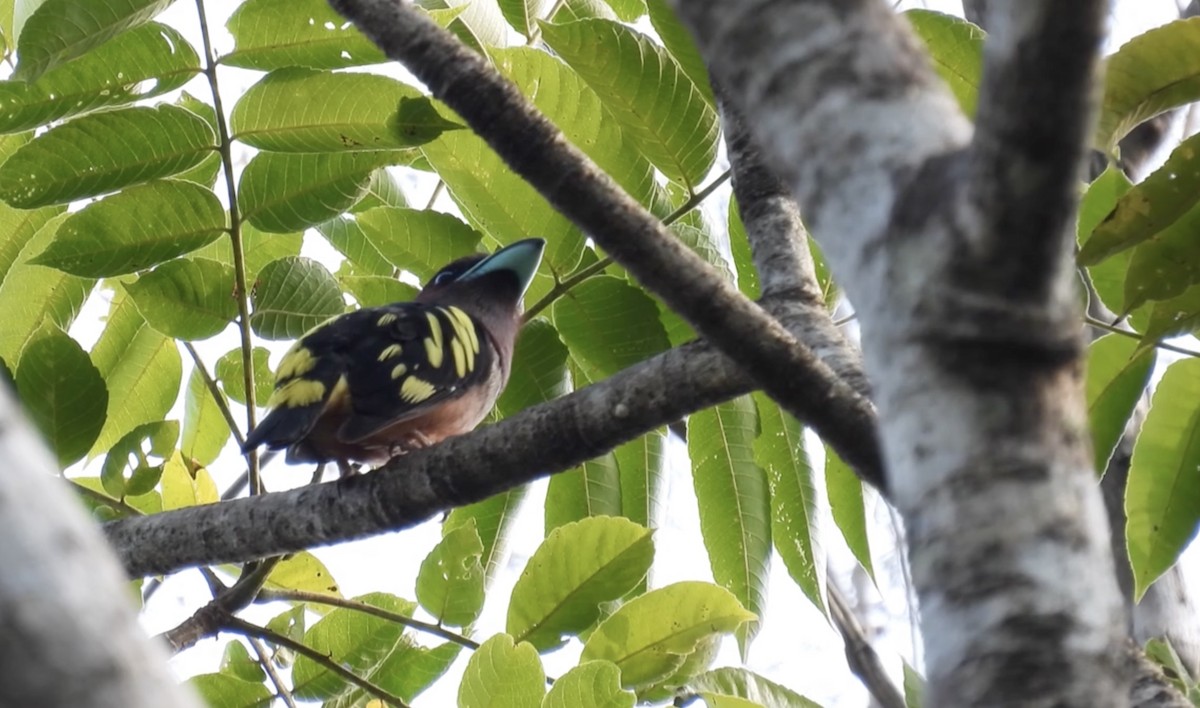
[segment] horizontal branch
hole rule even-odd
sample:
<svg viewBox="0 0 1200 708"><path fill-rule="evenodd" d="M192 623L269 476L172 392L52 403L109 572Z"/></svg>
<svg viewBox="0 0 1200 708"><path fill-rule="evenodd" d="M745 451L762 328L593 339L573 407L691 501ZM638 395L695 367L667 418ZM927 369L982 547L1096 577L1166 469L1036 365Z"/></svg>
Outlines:
<svg viewBox="0 0 1200 708"><path fill-rule="evenodd" d="M697 342L662 353L594 385L524 411L498 423L397 458L375 472L324 484L110 522L105 531L130 575L141 576L170 573L191 566L243 562L411 527L449 508L468 504L592 459L629 440L699 410L753 390L753 383L737 366L705 343ZM876 443L870 419L861 428L845 431L869 448ZM868 479L879 479L881 469L867 469ZM878 449L867 451L877 458Z"/></svg>

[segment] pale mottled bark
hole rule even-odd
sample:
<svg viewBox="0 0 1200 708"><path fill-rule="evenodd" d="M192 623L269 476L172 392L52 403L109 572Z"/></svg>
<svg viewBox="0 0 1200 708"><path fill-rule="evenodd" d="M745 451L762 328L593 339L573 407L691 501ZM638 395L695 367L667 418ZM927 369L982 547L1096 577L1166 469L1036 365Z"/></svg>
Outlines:
<svg viewBox="0 0 1200 708"><path fill-rule="evenodd" d="M141 632L132 602L133 595L110 548L92 522L56 476L57 466L4 387L0 384L0 460L4 461L0 482L0 524L5 530L0 552L0 705L48 708L158 708L162 706L200 707L190 690L177 685L166 666L166 653Z"/></svg>
<svg viewBox="0 0 1200 708"><path fill-rule="evenodd" d="M1104 509L1092 475L1081 380L1082 362L1070 232L1103 11L1103 2L1008 2L996 8L975 132L927 65L918 44L885 3L869 0L723 3L716 0L678 0L716 79L737 103L776 171L797 195L803 214L859 314L867 367L880 415L888 477L910 533L913 575L921 605L931 705L1120 705L1128 695L1121 660L1122 610L1115 584Z"/></svg>

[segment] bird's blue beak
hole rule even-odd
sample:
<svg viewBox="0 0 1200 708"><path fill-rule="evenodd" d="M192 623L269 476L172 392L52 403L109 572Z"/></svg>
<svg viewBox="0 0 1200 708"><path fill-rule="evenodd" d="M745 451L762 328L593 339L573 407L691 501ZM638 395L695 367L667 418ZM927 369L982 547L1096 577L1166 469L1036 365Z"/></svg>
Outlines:
<svg viewBox="0 0 1200 708"><path fill-rule="evenodd" d="M519 284L518 300L522 297L532 281L540 263L546 242L540 238L530 238L515 242L497 251L484 259L465 272L457 280L461 283L492 272L507 271L515 275Z"/></svg>

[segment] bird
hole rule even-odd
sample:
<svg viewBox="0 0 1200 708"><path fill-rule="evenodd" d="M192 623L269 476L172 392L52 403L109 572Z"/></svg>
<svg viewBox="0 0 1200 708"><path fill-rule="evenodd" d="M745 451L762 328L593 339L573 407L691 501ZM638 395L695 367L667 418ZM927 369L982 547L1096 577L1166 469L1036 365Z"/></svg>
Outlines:
<svg viewBox="0 0 1200 708"><path fill-rule="evenodd" d="M506 246L489 255L474 254L452 261L430 278L414 300L358 310L333 317L302 335L279 361L266 417L245 438L244 453L264 445L273 450L286 449L288 463L318 463L313 481L319 481L326 462L335 462L343 476L356 473L350 462L380 465L393 457L471 431L486 417L509 380L515 343L521 325L522 299L538 268L545 245L542 238L527 238Z"/></svg>

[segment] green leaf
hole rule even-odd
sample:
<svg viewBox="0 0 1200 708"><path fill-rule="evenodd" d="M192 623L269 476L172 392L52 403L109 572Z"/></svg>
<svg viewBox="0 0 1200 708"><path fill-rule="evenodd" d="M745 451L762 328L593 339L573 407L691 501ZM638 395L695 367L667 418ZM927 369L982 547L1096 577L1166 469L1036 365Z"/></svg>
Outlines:
<svg viewBox="0 0 1200 708"><path fill-rule="evenodd" d="M874 581L875 578L867 532L865 503L862 482L830 447L825 446L826 463L825 472L827 493L834 522L842 533L843 538L860 565Z"/></svg>
<svg viewBox="0 0 1200 708"><path fill-rule="evenodd" d="M755 461L753 446L757 434L758 422L754 402L748 395L691 415L688 421L688 447L693 466L693 480L700 512L701 531L715 580L734 595L742 605L755 614L761 614L766 603L766 589L772 546L770 496L767 475ZM744 661L758 627L756 621L739 626L738 639Z"/></svg>
<svg viewBox="0 0 1200 708"><path fill-rule="evenodd" d="M453 509L443 525L443 534L473 521L484 548L481 563L485 570L485 580L490 582L498 569L508 542L508 534L517 511L527 491L527 486L522 486L501 494L495 495L483 501Z"/></svg>
<svg viewBox="0 0 1200 708"><path fill-rule="evenodd" d="M278 233L300 230L324 222L345 212L362 197L376 168L399 161L398 153L390 151L366 151L331 153L258 153L244 168L238 186L238 199L244 218L255 227L264 231Z"/></svg>
<svg viewBox="0 0 1200 708"><path fill-rule="evenodd" d="M1094 265L1115 254L1154 238L1158 238L1192 210L1200 207L1200 137L1196 134L1179 144L1160 168L1149 175L1141 183L1121 191L1120 199L1096 226L1079 252L1078 261L1086 265Z"/></svg>
<svg viewBox="0 0 1200 708"><path fill-rule="evenodd" d="M205 467L189 468L179 452L175 452L165 461L161 480L163 509L170 510L218 502L219 494L215 484ZM184 436L186 446L186 426Z"/></svg>
<svg viewBox="0 0 1200 708"><path fill-rule="evenodd" d="M623 690L620 685L620 670L615 664L605 661L589 661L576 666L557 679L542 703L542 708L633 708L636 699L633 693Z"/></svg>
<svg viewBox="0 0 1200 708"><path fill-rule="evenodd" d="M571 271L578 262L585 243L584 235L498 157L480 138L470 131L449 132L421 148L431 164L446 183L452 197L470 222L482 232L504 241L535 234L548 240L543 269L562 277ZM649 204L655 187L652 168L611 119L606 119L599 99L575 72L545 52L533 49L505 49L492 52L498 69L516 84L544 115L563 131L567 139L586 153L637 201Z"/></svg>
<svg viewBox="0 0 1200 708"><path fill-rule="evenodd" d="M367 676L372 683L406 700L411 700L445 673L463 648L459 644L448 642L430 649L418 646L404 635L394 650ZM354 686L349 692L326 702L324 708L360 708L365 705L372 708L371 700L375 697Z"/></svg>
<svg viewBox="0 0 1200 708"><path fill-rule="evenodd" d="M688 683L688 688L702 696L710 707L733 708L737 706L757 705L766 708L821 708L818 704L784 687L748 670L736 668L719 668L695 677ZM743 700L751 703L726 700L731 698Z"/></svg>
<svg viewBox="0 0 1200 708"><path fill-rule="evenodd" d="M17 392L27 413L57 458L60 467L64 468L83 457L97 438L104 423L104 415L108 402L108 393L103 378L81 346L55 325L47 324L33 338L25 348L15 374Z"/></svg>
<svg viewBox="0 0 1200 708"><path fill-rule="evenodd" d="M566 364L568 352L554 327L547 321L539 318L525 324L518 337L513 356L512 369L508 383L497 402L497 409L503 417L507 417L536 404L555 399L570 392L571 385Z"/></svg>
<svg viewBox="0 0 1200 708"><path fill-rule="evenodd" d="M216 139L208 123L187 109L169 105L155 107L131 107L85 116L53 128L22 147L0 168L0 197L13 206L29 208L69 202L179 173L198 164L213 151Z"/></svg>
<svg viewBox="0 0 1200 708"><path fill-rule="evenodd" d="M539 708L545 693L545 674L536 651L529 644L521 643L514 646L513 638L505 634L497 634L490 638L473 654L468 662L459 688L458 703L459 708Z"/></svg>
<svg viewBox="0 0 1200 708"><path fill-rule="evenodd" d="M674 59L699 91L709 105L716 105L706 65L695 44L689 31L679 19L674 10L666 0L648 0L646 4L649 14L649 18L654 30Z"/></svg>
<svg viewBox="0 0 1200 708"><path fill-rule="evenodd" d="M673 674L691 654L701 648L702 643L715 636L732 632L745 623L756 619L755 615L745 610L731 593L715 585L696 581L684 581L649 592L628 602L601 623L585 644L580 661L601 660L613 661L621 670L621 682L624 687L644 686Z"/></svg>
<svg viewBox="0 0 1200 708"><path fill-rule="evenodd" d="M382 63L387 61L386 54L322 0L249 0L238 7L225 23L234 40L234 50L221 58L221 63L231 66L268 71L294 66L327 69Z"/></svg>
<svg viewBox="0 0 1200 708"><path fill-rule="evenodd" d="M924 680L920 674L905 661L903 666L904 674L903 684L906 708L920 708L925 705L923 698L924 688Z"/></svg>
<svg viewBox="0 0 1200 708"><path fill-rule="evenodd" d="M303 642L310 647L346 668L360 675L366 674L380 664L402 639L404 627L388 620L346 608L336 608L313 625L305 634ZM323 700L337 696L349 689L345 680L305 656L297 656L292 675L295 698L306 700ZM382 593L373 593L353 599L391 612L410 616L416 605L395 596Z"/></svg>
<svg viewBox="0 0 1200 708"><path fill-rule="evenodd" d="M220 382L225 393L230 399L242 404L246 404L243 358L241 347L229 351L218 360L215 367L215 377ZM265 348L255 346L252 350L252 369L256 402L260 405L269 399L274 387L274 378L268 363L269 353Z"/></svg>
<svg viewBox="0 0 1200 708"><path fill-rule="evenodd" d="M255 284L252 295L253 311L249 321L256 334L267 339L295 339L322 322L345 311L345 304L336 280L321 264L308 258L288 257L271 262L262 269Z"/></svg>
<svg viewBox="0 0 1200 708"><path fill-rule="evenodd" d="M483 3L466 0L421 0L418 4L430 10L429 14L437 21L455 32L453 24L439 17L436 8L445 8L453 10L456 14L457 21L465 26L477 41L490 47L499 47L507 43L508 36L504 18L496 3Z"/></svg>
<svg viewBox="0 0 1200 708"><path fill-rule="evenodd" d="M738 287L748 298L756 300L761 296L761 288L759 284L758 275L744 225L740 217L740 213L736 200L731 197L728 212L728 236L737 276Z"/></svg>
<svg viewBox="0 0 1200 708"><path fill-rule="evenodd" d="M220 668L221 674L235 677L249 682L262 683L266 681L267 677L257 659L250 656L249 651L241 641L232 640L227 644L223 654Z"/></svg>
<svg viewBox="0 0 1200 708"><path fill-rule="evenodd" d="M1152 582L1173 565L1179 554L1195 534L1200 515L1200 477L1195 473L1200 464L1200 359L1185 359L1172 364L1166 371L1155 390L1150 410L1135 443L1125 500L1127 545L1134 577L1135 597L1140 599Z"/></svg>
<svg viewBox="0 0 1200 708"><path fill-rule="evenodd" d="M1200 240L1197 236L1200 231L1200 208L1190 212L1155 238L1140 245L1134 249L1126 274L1124 290L1126 312L1134 309L1150 300L1165 300L1179 296L1192 286L1200 282Z"/></svg>
<svg viewBox="0 0 1200 708"><path fill-rule="evenodd" d="M369 240L363 228L356 219L351 219L343 216L332 219L316 226L316 230L353 265L356 275L376 275L392 278L394 267Z"/></svg>
<svg viewBox="0 0 1200 708"><path fill-rule="evenodd" d="M222 414L220 408L198 370L194 369L188 381L184 402L184 420L181 443L181 451L190 458L202 465L211 464L218 456L231 434L228 423Z"/></svg>
<svg viewBox="0 0 1200 708"><path fill-rule="evenodd" d="M568 296L558 299L553 306L553 318L561 336L590 380L598 381L669 348L670 343L658 318L658 311L652 299L643 291L622 279L610 276L596 276L577 285Z"/></svg>
<svg viewBox="0 0 1200 708"><path fill-rule="evenodd" d="M385 168L380 168L373 171L368 181L366 189L359 201L351 207L351 212L358 213L377 207L405 207L410 206L402 188L390 171ZM424 154L414 151L415 158L424 161Z"/></svg>
<svg viewBox="0 0 1200 708"><path fill-rule="evenodd" d="M234 294L234 271L231 267L212 260L200 258L168 261L124 287L141 313L154 328L167 335L181 340L197 340L206 339L222 332L237 314L237 304Z"/></svg>
<svg viewBox="0 0 1200 708"><path fill-rule="evenodd" d="M34 81L49 69L78 57L127 30L144 24L171 4L172 0L44 0L28 17L20 31L19 41L20 46L18 63L13 73L15 80Z"/></svg>
<svg viewBox="0 0 1200 708"><path fill-rule="evenodd" d="M340 588L325 565L307 550L285 556L270 573L265 583L266 587L278 590L294 590L317 593L341 598Z"/></svg>
<svg viewBox="0 0 1200 708"><path fill-rule="evenodd" d="M693 190L708 172L715 158L718 129L715 109L668 53L643 35L620 23L596 19L558 25L542 22L543 37L549 46L580 74L646 157L669 178Z"/></svg>
<svg viewBox="0 0 1200 708"><path fill-rule="evenodd" d="M974 24L949 14L927 10L913 9L903 13L918 36L926 45L935 70L952 92L964 114L971 118L975 115L983 64L983 47L986 33Z"/></svg>
<svg viewBox="0 0 1200 708"><path fill-rule="evenodd" d="M149 23L121 34L77 59L49 70L34 82L28 83L18 80L0 81L0 132L13 132L41 126L50 122L107 106L120 105L154 97L178 89L200 70L199 56L178 30L158 23Z"/></svg>
<svg viewBox="0 0 1200 708"><path fill-rule="evenodd" d="M109 399L105 425L90 453L93 456L108 449L130 431L143 424L165 419L178 395L182 373L181 357L175 343L148 325L131 299L120 292L114 294L106 325L91 353L93 361L105 380L109 393Z"/></svg>
<svg viewBox="0 0 1200 708"><path fill-rule="evenodd" d="M655 510L660 503L660 495L666 455L667 435L665 429L659 429L618 447L615 454L620 474L620 487L622 516L642 525L650 527L656 526Z"/></svg>
<svg viewBox="0 0 1200 708"><path fill-rule="evenodd" d="M645 0L608 0L608 4L622 22L632 22L638 19L647 12Z"/></svg>
<svg viewBox="0 0 1200 708"><path fill-rule="evenodd" d="M238 140L260 149L287 152L328 152L374 150L392 150L420 145L434 139L444 131L458 126L441 117L426 98L416 89L389 77L366 73L333 73L295 67L276 70L248 89L235 105L231 114L231 129Z"/></svg>
<svg viewBox="0 0 1200 708"><path fill-rule="evenodd" d="M620 468L612 451L586 462L573 469L550 477L544 509L544 527L546 534L566 524L595 516L622 516Z"/></svg>
<svg viewBox="0 0 1200 708"><path fill-rule="evenodd" d="M1120 439L1128 421L1150 378L1155 358L1153 349L1140 349L1137 340L1111 333L1095 341L1089 347L1087 370L1087 389L1088 413L1095 456L1095 471L1100 475L1104 474L1110 458Z"/></svg>
<svg viewBox="0 0 1200 708"><path fill-rule="evenodd" d="M107 453L103 464L100 478L105 491L116 498L146 494L156 487L162 475L162 465L150 465L146 459L149 452L165 460L173 451L180 432L179 424L175 421L158 421L138 426L120 439ZM150 443L150 451L143 449L146 442Z"/></svg>
<svg viewBox="0 0 1200 708"><path fill-rule="evenodd" d="M1200 17L1172 22L1139 35L1121 47L1107 60L1104 95L1095 140L1100 149L1112 151L1124 136L1137 125L1158 114L1200 99Z"/></svg>
<svg viewBox="0 0 1200 708"><path fill-rule="evenodd" d="M191 182L165 180L135 186L91 204L67 217L58 229L53 243L33 261L76 275L88 277L107 277L134 272L200 248L218 238L226 226L226 214L219 201L211 191Z"/></svg>
<svg viewBox="0 0 1200 708"><path fill-rule="evenodd" d="M5 246L7 251L14 254L11 265L0 281L0 304L4 325L0 329L0 358L15 364L27 341L43 322L50 322L66 330L72 323L94 285L94 280L75 277L34 263L35 258L51 241L59 225L68 217L56 208L26 212L23 219L7 205L0 207L0 226L4 227Z"/></svg>
<svg viewBox="0 0 1200 708"><path fill-rule="evenodd" d="M552 531L531 558L514 586L508 609L506 631L520 642L527 641L540 651L555 649L596 622L600 615L602 603L618 599L635 587L646 575L653 559L654 549L650 530L624 519L611 517L592 517L562 526Z"/></svg>
<svg viewBox="0 0 1200 708"><path fill-rule="evenodd" d="M422 562L416 581L416 595L420 605L438 619L440 624L462 627L472 624L478 617L484 602L484 573L482 563L483 545L473 521L446 531L442 539Z"/></svg>
<svg viewBox="0 0 1200 708"><path fill-rule="evenodd" d="M1081 252L1089 247L1088 243L1097 228L1112 211L1122 196L1130 190L1132 185L1121 169L1110 165L1088 188L1081 200L1077 225L1077 242L1081 244ZM1087 268L1088 277L1102 304L1117 313L1124 309L1124 282L1132 250L1105 258L1098 263Z"/></svg>
<svg viewBox="0 0 1200 708"><path fill-rule="evenodd" d="M416 288L389 276L364 276L354 275L352 269L346 269L346 262L336 275L338 282L343 289L352 295L360 308L379 306L397 302L412 301L420 291Z"/></svg>
<svg viewBox="0 0 1200 708"><path fill-rule="evenodd" d="M538 18L544 17L554 4L554 0L498 0L499 9L509 25L523 36L528 38L533 34Z"/></svg>
<svg viewBox="0 0 1200 708"><path fill-rule="evenodd" d="M406 208L380 207L357 214L357 221L370 243L394 267L411 272L425 282L450 261L475 252L481 239L480 234L453 216L439 212Z"/></svg>
<svg viewBox="0 0 1200 708"><path fill-rule="evenodd" d="M826 557L821 542L817 484L805 447L803 426L764 394L756 393L753 397L757 408L760 431L753 445L755 461L767 474L770 492L770 523L772 539L791 577L819 610L827 611L825 597Z"/></svg>
<svg viewBox="0 0 1200 708"><path fill-rule="evenodd" d="M1141 342L1141 346L1151 346L1161 339L1195 331L1200 327L1200 285L1194 285L1176 297L1155 303L1151 311Z"/></svg>
<svg viewBox="0 0 1200 708"><path fill-rule="evenodd" d="M253 682L225 673L211 673L192 676L187 682L200 698L204 705L214 708L242 708L269 705L272 698L271 692L261 681Z"/></svg>

